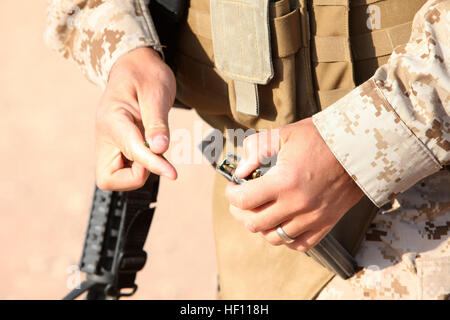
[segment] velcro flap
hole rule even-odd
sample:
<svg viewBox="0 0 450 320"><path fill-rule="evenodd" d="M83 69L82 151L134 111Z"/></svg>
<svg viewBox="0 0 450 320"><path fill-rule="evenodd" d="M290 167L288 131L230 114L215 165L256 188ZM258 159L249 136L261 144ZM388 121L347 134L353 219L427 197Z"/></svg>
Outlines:
<svg viewBox="0 0 450 320"><path fill-rule="evenodd" d="M253 116L259 116L259 99L258 95L257 84L239 81L235 80L234 83L236 99L236 110L241 113Z"/></svg>
<svg viewBox="0 0 450 320"><path fill-rule="evenodd" d="M210 0L210 5L214 58L215 64L218 70L225 76L234 80L242 81L257 84L267 84L274 75L271 55L269 17L269 0Z"/></svg>

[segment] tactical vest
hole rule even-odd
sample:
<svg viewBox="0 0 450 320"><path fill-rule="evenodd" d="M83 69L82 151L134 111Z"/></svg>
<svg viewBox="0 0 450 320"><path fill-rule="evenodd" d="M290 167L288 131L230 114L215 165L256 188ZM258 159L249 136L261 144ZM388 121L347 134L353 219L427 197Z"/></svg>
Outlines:
<svg viewBox="0 0 450 320"><path fill-rule="evenodd" d="M196 109L200 116L216 128L222 129L238 127L260 129L275 128L308 117L325 108L371 77L378 67L386 63L393 49L409 40L413 17L426 0L283 0L269 3L266 22L269 26L268 43L263 43L265 35L262 25L255 22L257 30L252 34L252 20L259 16L265 19L265 12L251 13L264 0L191 0L187 16L181 27L176 56L177 100L185 105ZM361 201L344 216L331 232L348 251L355 254L377 209L365 196ZM297 298L313 298L330 278L321 274L313 285L304 285ZM270 49L271 66L265 66L264 50ZM241 28L228 28L227 24L241 24ZM251 66L249 67L236 65L236 60ZM227 48L234 60L227 60ZM245 41L250 41L255 48L247 47ZM213 38L222 43L213 43Z"/></svg>

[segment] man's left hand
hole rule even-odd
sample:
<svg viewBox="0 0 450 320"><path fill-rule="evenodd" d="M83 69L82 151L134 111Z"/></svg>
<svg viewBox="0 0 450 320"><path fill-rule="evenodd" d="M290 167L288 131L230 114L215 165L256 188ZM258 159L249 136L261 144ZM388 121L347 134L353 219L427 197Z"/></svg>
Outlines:
<svg viewBox="0 0 450 320"><path fill-rule="evenodd" d="M277 227L281 225L285 233L296 240L287 246L293 249L306 252L319 242L334 226L346 212L358 202L364 194L334 156L320 135L310 118L267 132L251 135L244 142L244 155L236 171L236 175L240 178L248 176L252 171L260 166L264 159L277 155L277 163L262 177L248 181L240 185L230 184L227 188L227 197L230 203L230 210L234 217L240 221L252 232L259 232L273 245L285 244L276 231Z"/></svg>

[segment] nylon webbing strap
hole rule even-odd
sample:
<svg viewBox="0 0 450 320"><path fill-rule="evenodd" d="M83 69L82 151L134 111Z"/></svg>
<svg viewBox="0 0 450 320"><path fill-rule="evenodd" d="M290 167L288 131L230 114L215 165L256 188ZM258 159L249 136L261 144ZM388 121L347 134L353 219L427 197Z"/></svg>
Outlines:
<svg viewBox="0 0 450 320"><path fill-rule="evenodd" d="M353 90L352 88L341 88L343 89L325 90L321 90L317 91L317 97L319 101L321 106L323 106L323 108L326 108Z"/></svg>
<svg viewBox="0 0 450 320"><path fill-rule="evenodd" d="M270 18L274 18L282 16L289 13L290 11L290 5L289 0L272 0L269 4L270 8L269 10L269 14Z"/></svg>
<svg viewBox="0 0 450 320"><path fill-rule="evenodd" d="M315 62L329 62L346 61L351 62L352 60L349 42L348 38L343 36L335 36L321 37L317 36L314 37L312 54L312 60Z"/></svg>
<svg viewBox="0 0 450 320"><path fill-rule="evenodd" d="M234 85L236 100L236 111L245 114L253 116L259 116L259 101L257 84L241 81L235 80Z"/></svg>
<svg viewBox="0 0 450 320"><path fill-rule="evenodd" d="M277 57L281 58L289 56L296 53L302 45L302 37L300 23L300 13L298 9L297 9L281 17L277 17L271 20L271 34L272 38L271 40L273 53L273 57Z"/></svg>
<svg viewBox="0 0 450 320"><path fill-rule="evenodd" d="M390 55L397 46L408 42L412 28L412 22L407 23L388 28L374 31L351 38L353 55L355 61L377 57L386 55Z"/></svg>
<svg viewBox="0 0 450 320"><path fill-rule="evenodd" d="M298 10L294 10L282 16L277 16L275 15L284 13L284 9L281 5L279 10L273 9L269 12L274 16L270 20L271 41L273 53L273 57L286 57L295 53L300 47L308 45L302 43L304 36L300 35L301 30L300 23L300 14ZM207 56L213 58L212 47L211 20L209 14L205 12L193 9L190 9L187 16L186 25L188 27L183 36L189 33L196 35L197 41L203 42L202 50L207 51ZM194 40L190 39L189 41L189 45L193 45ZM288 2L279 2L283 4Z"/></svg>
<svg viewBox="0 0 450 320"><path fill-rule="evenodd" d="M87 300L95 300L118 299L123 296L129 296L135 293L137 286L135 282L137 272L143 268L146 262L147 254L143 249L153 216L155 208L149 206L156 201L159 183L159 176L151 175L143 187L135 191L123 192L102 191L96 187L84 247L79 269L87 274L87 280L78 288L69 293L64 299L74 299L88 290Z"/></svg>

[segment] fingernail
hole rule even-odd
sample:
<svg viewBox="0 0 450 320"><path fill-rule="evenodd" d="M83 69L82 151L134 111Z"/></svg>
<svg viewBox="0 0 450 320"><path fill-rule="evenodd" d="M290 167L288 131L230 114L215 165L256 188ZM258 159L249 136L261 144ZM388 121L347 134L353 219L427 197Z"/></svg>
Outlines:
<svg viewBox="0 0 450 320"><path fill-rule="evenodd" d="M168 172L163 172L162 175L167 178L171 180L174 180L175 178L172 172L166 171Z"/></svg>
<svg viewBox="0 0 450 320"><path fill-rule="evenodd" d="M150 147L153 152L160 153L164 152L167 149L169 141L168 137L167 137L163 135L158 135L154 137L149 141Z"/></svg>

